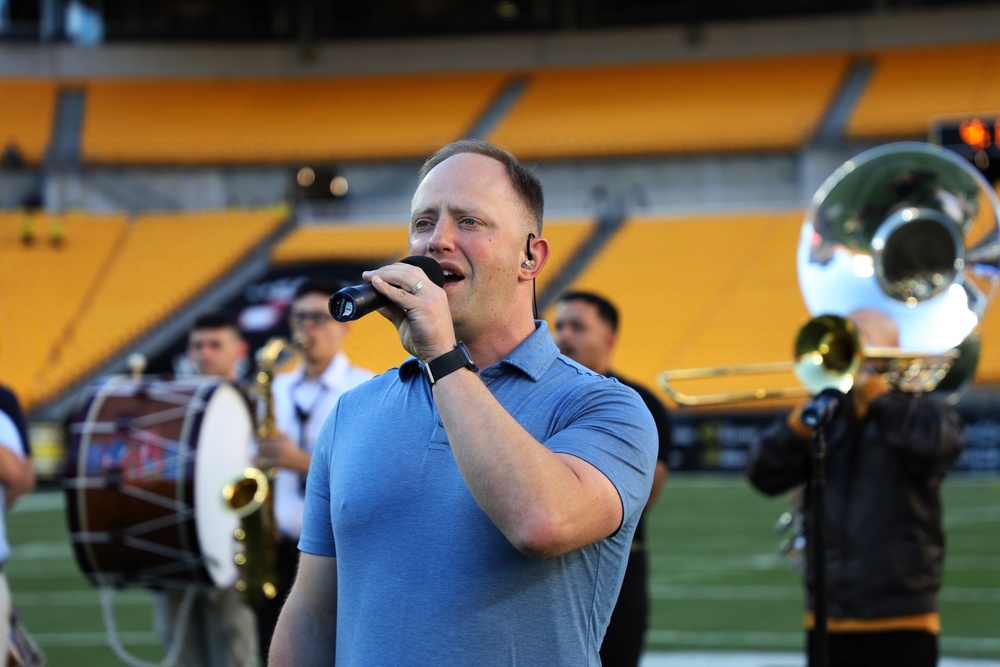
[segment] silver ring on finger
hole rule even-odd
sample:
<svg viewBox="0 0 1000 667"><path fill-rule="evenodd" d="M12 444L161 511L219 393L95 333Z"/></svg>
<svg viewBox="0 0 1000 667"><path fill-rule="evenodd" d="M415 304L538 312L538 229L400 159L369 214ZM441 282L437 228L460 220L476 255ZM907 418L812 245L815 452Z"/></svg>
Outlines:
<svg viewBox="0 0 1000 667"><path fill-rule="evenodd" d="M416 295L424 285L424 280L418 280L418 281L409 292L412 295Z"/></svg>

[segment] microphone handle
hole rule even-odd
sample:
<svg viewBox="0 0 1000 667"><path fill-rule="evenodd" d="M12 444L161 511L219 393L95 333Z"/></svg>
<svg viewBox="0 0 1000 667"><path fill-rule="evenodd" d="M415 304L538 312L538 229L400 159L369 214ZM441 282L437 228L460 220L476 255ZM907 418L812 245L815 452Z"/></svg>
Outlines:
<svg viewBox="0 0 1000 667"><path fill-rule="evenodd" d="M825 389L803 408L800 418L803 424L811 428L816 428L821 425L828 423L836 414L844 397L843 393L834 389Z"/></svg>
<svg viewBox="0 0 1000 667"><path fill-rule="evenodd" d="M357 319L379 307L375 304L381 296L370 284L344 288L332 295L328 304L329 310L334 319L340 322L347 322Z"/></svg>
<svg viewBox="0 0 1000 667"><path fill-rule="evenodd" d="M368 282L357 286L344 288L332 295L328 303L328 308L334 319L340 322L345 322L355 320L382 307L389 305L390 301L382 295ZM432 258L424 256L410 256L399 261L420 268L429 280L439 287L444 284L444 274L438 262Z"/></svg>

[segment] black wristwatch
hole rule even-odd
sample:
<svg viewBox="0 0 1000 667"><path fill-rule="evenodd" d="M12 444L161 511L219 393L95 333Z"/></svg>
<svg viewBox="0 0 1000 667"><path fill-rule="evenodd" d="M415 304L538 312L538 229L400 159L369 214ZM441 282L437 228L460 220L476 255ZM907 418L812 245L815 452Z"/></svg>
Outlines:
<svg viewBox="0 0 1000 667"><path fill-rule="evenodd" d="M462 368L467 368L475 372L479 370L468 351L463 343L459 341L455 349L423 365L423 369L430 385L433 386L438 380L451 373Z"/></svg>

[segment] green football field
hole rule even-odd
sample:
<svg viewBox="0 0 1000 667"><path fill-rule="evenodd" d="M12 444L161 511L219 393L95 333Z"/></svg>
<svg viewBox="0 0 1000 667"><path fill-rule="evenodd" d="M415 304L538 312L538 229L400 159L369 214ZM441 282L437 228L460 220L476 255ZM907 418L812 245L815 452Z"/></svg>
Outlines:
<svg viewBox="0 0 1000 667"><path fill-rule="evenodd" d="M652 569L650 587L653 600L652 627L648 638L651 651L801 651L802 595L798 575L778 552L774 522L787 505L784 499L769 499L755 493L740 476L672 475L648 523ZM13 552L6 570L17 606L54 667L94 667L121 664L108 644L99 592L82 578L72 555L67 535L62 493L46 489L24 499L7 517ZM1000 655L1000 479L953 476L944 484L948 545L945 587L942 593L943 621L942 654L957 657L996 658ZM113 608L119 637L129 651L144 660L157 662L164 656L152 628L151 595L142 588L130 588L115 594Z"/></svg>

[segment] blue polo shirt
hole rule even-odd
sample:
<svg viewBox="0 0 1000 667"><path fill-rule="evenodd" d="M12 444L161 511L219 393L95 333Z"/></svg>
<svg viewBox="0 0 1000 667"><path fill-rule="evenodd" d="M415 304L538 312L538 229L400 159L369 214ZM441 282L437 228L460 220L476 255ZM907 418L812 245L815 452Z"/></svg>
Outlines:
<svg viewBox="0 0 1000 667"><path fill-rule="evenodd" d="M623 504L623 525L613 536L555 559L533 559L515 549L477 504L457 468L429 386L415 358L343 395L322 430L312 458L300 550L338 558L337 665L398 665L600 665L599 650L622 580L635 527L650 491L657 452L656 428L651 416L636 392L615 380L601 376L559 354L545 322L538 322L536 331L502 361L480 372L480 377L503 407L529 432L552 451L575 455L600 469L617 488Z"/></svg>

